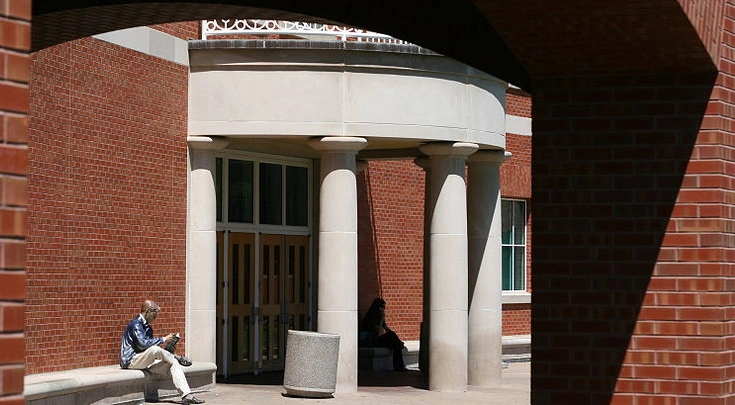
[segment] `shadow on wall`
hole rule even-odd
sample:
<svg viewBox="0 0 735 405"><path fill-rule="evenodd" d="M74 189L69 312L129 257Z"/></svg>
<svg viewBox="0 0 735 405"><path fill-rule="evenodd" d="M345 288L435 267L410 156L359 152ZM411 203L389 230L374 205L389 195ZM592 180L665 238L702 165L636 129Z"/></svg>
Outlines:
<svg viewBox="0 0 735 405"><path fill-rule="evenodd" d="M368 169L358 172L357 181L358 223L358 256L359 260L358 267L358 316L361 317L367 310L375 297L382 297L379 263L378 252L376 248L374 222L368 178Z"/></svg>
<svg viewBox="0 0 735 405"><path fill-rule="evenodd" d="M533 181L534 225L533 239L532 382L534 404L582 403L607 404L612 398L644 299L658 263L668 260L659 252L683 182L713 85L714 73L696 75L549 79L535 83L537 90L534 94Z"/></svg>

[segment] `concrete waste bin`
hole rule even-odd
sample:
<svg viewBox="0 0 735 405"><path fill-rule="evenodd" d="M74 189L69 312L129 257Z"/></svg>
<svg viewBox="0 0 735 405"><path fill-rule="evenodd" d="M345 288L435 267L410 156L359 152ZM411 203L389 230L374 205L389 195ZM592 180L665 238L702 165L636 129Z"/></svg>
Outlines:
<svg viewBox="0 0 735 405"><path fill-rule="evenodd" d="M330 397L335 392L340 339L339 335L312 332L289 330L287 336L284 378L283 384L287 395L314 398L323 398Z"/></svg>

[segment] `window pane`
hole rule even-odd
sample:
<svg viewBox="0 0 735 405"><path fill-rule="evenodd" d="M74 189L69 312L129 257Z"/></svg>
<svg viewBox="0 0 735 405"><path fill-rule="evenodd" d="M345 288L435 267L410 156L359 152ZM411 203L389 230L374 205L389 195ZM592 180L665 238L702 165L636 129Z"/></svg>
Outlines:
<svg viewBox="0 0 735 405"><path fill-rule="evenodd" d="M253 162L249 161L235 160L229 160L229 169L228 173L229 177L228 186L228 219L230 222L253 223Z"/></svg>
<svg viewBox="0 0 735 405"><path fill-rule="evenodd" d="M502 290L511 290L512 274L512 248L507 246L502 246Z"/></svg>
<svg viewBox="0 0 735 405"><path fill-rule="evenodd" d="M282 165L274 164L261 163L260 166L260 224L282 225Z"/></svg>
<svg viewBox="0 0 735 405"><path fill-rule="evenodd" d="M215 181L216 203L216 221L222 221L222 194L223 158L216 158Z"/></svg>
<svg viewBox="0 0 735 405"><path fill-rule="evenodd" d="M307 168L300 167L286 166L286 225L301 226L308 226L308 172Z"/></svg>
<svg viewBox="0 0 735 405"><path fill-rule="evenodd" d="M512 228L513 223L512 220L512 206L511 202L506 200L502 200L501 204L502 224L502 244L511 244Z"/></svg>
<svg viewBox="0 0 735 405"><path fill-rule="evenodd" d="M514 282L513 289L525 291L525 247L519 247L514 247Z"/></svg>
<svg viewBox="0 0 735 405"><path fill-rule="evenodd" d="M513 217L514 239L514 244L519 245L525 245L525 203L522 201L514 201L513 208Z"/></svg>

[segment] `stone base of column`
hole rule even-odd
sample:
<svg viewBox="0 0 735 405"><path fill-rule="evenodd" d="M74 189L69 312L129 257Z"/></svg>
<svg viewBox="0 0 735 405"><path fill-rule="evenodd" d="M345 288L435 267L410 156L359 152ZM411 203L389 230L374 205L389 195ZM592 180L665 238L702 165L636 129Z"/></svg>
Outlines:
<svg viewBox="0 0 735 405"><path fill-rule="evenodd" d="M452 310L432 310L431 315L429 364L430 362L429 385L429 390L445 392L467 392L467 332L468 320L466 311Z"/></svg>
<svg viewBox="0 0 735 405"><path fill-rule="evenodd" d="M469 323L468 344L468 384L473 386L496 387L501 384L502 370L502 310L470 310L468 319Z"/></svg>
<svg viewBox="0 0 735 405"><path fill-rule="evenodd" d="M318 316L318 332L339 335L340 339L336 385L335 393L352 393L357 392L357 367L358 355L357 351L358 329L357 311L325 311L319 310L317 314Z"/></svg>

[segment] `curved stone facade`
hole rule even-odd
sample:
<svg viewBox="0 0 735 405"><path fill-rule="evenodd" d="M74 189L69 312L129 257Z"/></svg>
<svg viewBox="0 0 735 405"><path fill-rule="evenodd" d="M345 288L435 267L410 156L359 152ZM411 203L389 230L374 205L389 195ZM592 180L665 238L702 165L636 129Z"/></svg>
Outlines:
<svg viewBox="0 0 735 405"><path fill-rule="evenodd" d="M194 136L227 136L236 145L246 143L250 150L267 139L269 152L273 152L274 137L283 150L315 158L314 152L304 147L305 138L313 136L360 136L369 140L364 154L371 157L419 156L417 149L421 143L433 141L470 142L488 149L502 149L505 145L505 83L471 67L413 45L334 42L241 40L193 41L190 45L190 62L189 135Z"/></svg>

